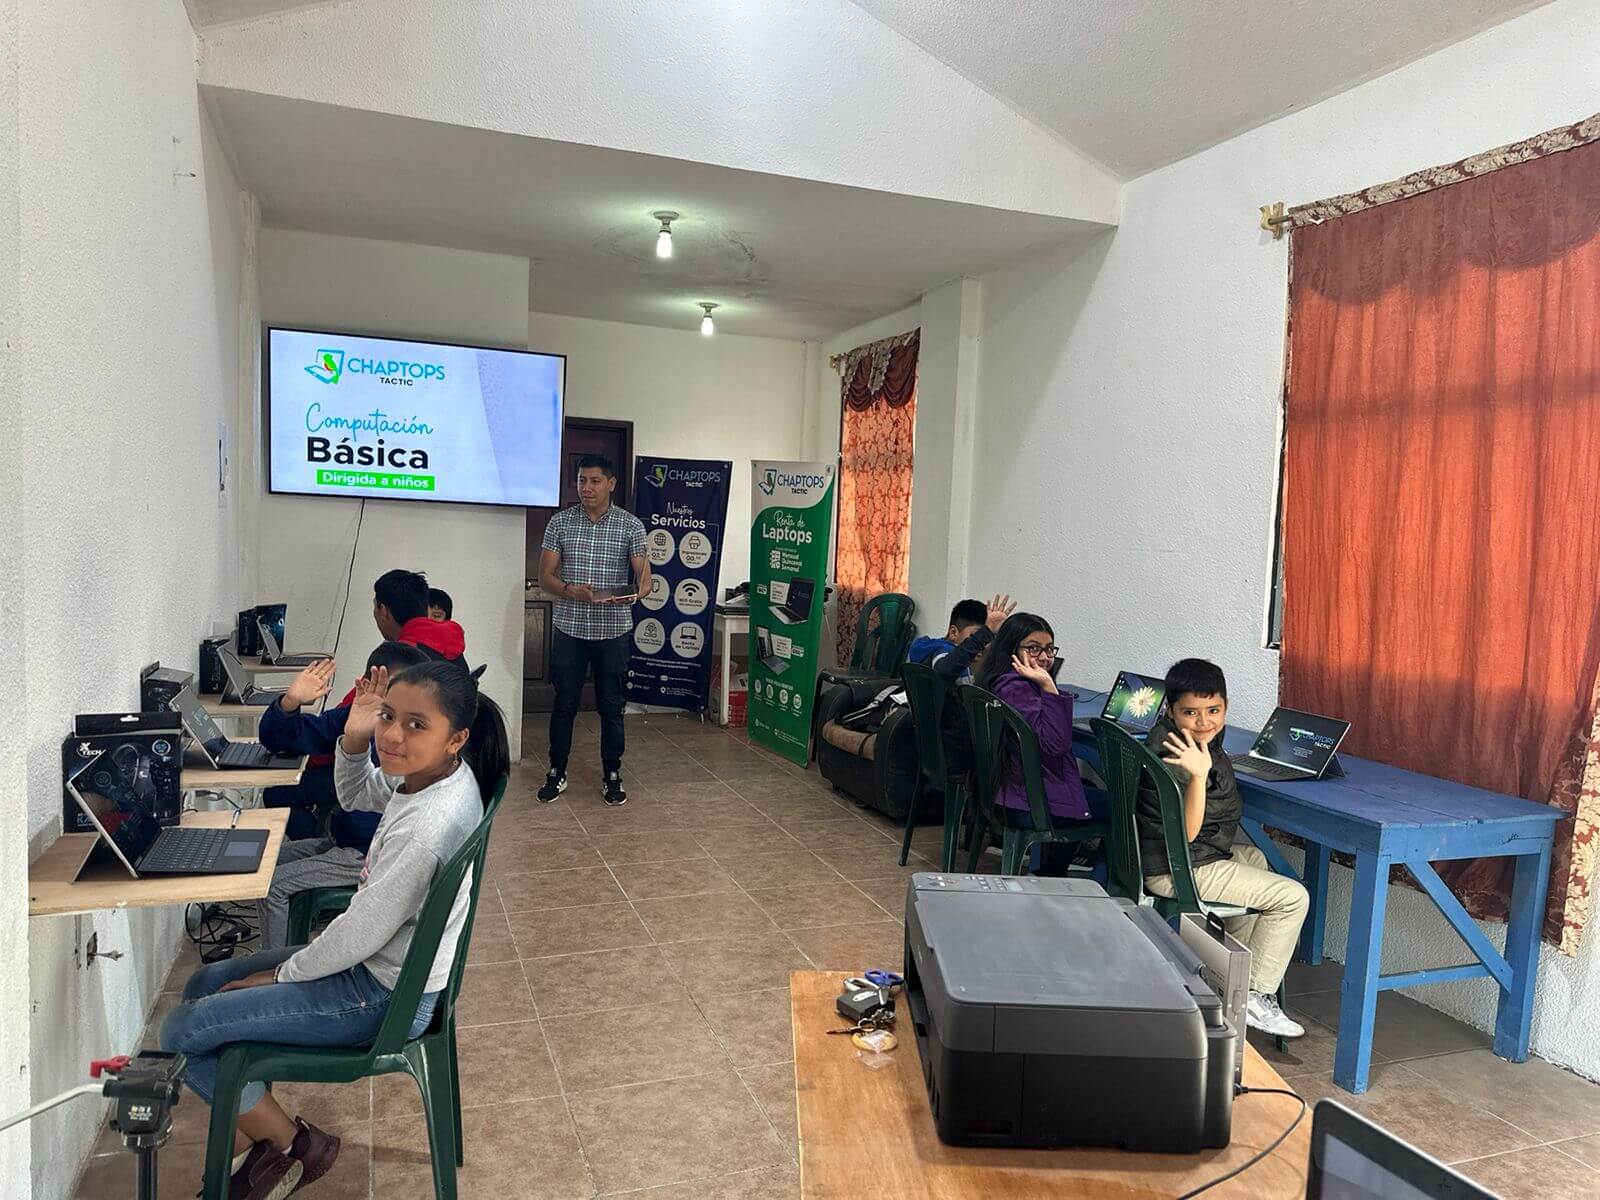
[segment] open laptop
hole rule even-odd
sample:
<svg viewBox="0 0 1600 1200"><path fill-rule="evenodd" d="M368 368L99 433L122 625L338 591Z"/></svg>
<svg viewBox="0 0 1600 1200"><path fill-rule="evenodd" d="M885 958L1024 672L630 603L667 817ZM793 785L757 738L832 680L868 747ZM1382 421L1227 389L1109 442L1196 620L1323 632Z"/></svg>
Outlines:
<svg viewBox="0 0 1600 1200"><path fill-rule="evenodd" d="M236 654L228 647L222 646L217 649L224 670L226 682L223 695L224 701L248 705L266 707L271 705L288 691L286 687L274 688L265 688L255 685L249 678Z"/></svg>
<svg viewBox="0 0 1600 1200"><path fill-rule="evenodd" d="M67 788L106 844L134 878L150 875L230 874L253 873L260 868L269 833L262 829L162 827L137 797L122 773L102 754L76 765L67 782Z"/></svg>
<svg viewBox="0 0 1600 1200"><path fill-rule="evenodd" d="M1280 707L1274 710L1247 754L1230 758L1234 771L1254 778L1273 781L1311 780L1344 775L1336 759L1336 752L1350 728L1350 722Z"/></svg>
<svg viewBox="0 0 1600 1200"><path fill-rule="evenodd" d="M326 653L302 653L286 654L282 649L272 623L258 616L257 627L261 635L262 645L262 661L268 665L288 667L305 667L333 656Z"/></svg>
<svg viewBox="0 0 1600 1200"><path fill-rule="evenodd" d="M772 617L786 625L804 624L809 620L816 584L813 579L798 577L787 583L784 597L772 608Z"/></svg>
<svg viewBox="0 0 1600 1200"><path fill-rule="evenodd" d="M1100 715L1104 719L1112 722L1134 737L1143 740L1162 713L1165 699L1165 682L1162 676L1119 671ZM1090 728L1087 717L1074 720L1075 727Z"/></svg>
<svg viewBox="0 0 1600 1200"><path fill-rule="evenodd" d="M1335 1101L1323 1100L1314 1107L1310 1160L1307 1173L1307 1200L1497 1200L1494 1194Z"/></svg>
<svg viewBox="0 0 1600 1200"><path fill-rule="evenodd" d="M199 698L192 688L184 687L169 702L169 708L181 716L186 730L213 766L218 769L297 769L301 761L298 756L276 756L258 743L229 741L202 706Z"/></svg>
<svg viewBox="0 0 1600 1200"><path fill-rule="evenodd" d="M757 656L766 669L776 675L782 675L788 668L788 661L778 656L775 651L771 634L768 629L758 626L756 630L757 640Z"/></svg>

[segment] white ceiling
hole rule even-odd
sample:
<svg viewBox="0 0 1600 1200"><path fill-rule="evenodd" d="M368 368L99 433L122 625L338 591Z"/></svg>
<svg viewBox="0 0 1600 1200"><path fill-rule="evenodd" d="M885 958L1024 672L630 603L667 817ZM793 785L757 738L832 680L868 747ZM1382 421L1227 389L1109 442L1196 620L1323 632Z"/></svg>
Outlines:
<svg viewBox="0 0 1600 1200"><path fill-rule="evenodd" d="M905 196L430 122L209 86L203 89L246 187L259 196L267 225L528 256L531 310L682 329L697 327L700 301L716 302L718 327L725 332L816 340L913 303L922 293L954 277L981 273L1102 228L1073 220ZM654 258L657 209L678 210L672 260Z"/></svg>
<svg viewBox="0 0 1600 1200"><path fill-rule="evenodd" d="M1125 178L1131 178L1343 91L1547 1L1539 0L1016 0L975 4L974 0L851 0L859 7Z"/></svg>

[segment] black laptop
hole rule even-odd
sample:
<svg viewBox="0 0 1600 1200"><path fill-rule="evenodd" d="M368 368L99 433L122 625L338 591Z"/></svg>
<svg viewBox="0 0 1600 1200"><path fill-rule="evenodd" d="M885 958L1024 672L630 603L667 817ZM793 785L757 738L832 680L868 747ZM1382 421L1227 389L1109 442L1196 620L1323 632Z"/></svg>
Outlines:
<svg viewBox="0 0 1600 1200"><path fill-rule="evenodd" d="M1229 758L1236 773L1267 781L1313 780L1344 775L1335 754L1350 728L1349 722L1281 707L1274 710L1247 754Z"/></svg>
<svg viewBox="0 0 1600 1200"><path fill-rule="evenodd" d="M331 657L332 655L320 652L312 653L284 653L273 624L258 616L257 623L262 643L262 663L269 665L283 667L306 667Z"/></svg>
<svg viewBox="0 0 1600 1200"><path fill-rule="evenodd" d="M787 625L805 624L810 618L811 608L816 586L815 580L798 576L788 583L782 604L773 608L772 616L781 623Z"/></svg>
<svg viewBox="0 0 1600 1200"><path fill-rule="evenodd" d="M260 867L269 834L262 829L161 827L116 769L108 769L102 754L76 765L67 785L77 804L93 824L100 837L134 878L150 875L233 874L255 873Z"/></svg>
<svg viewBox="0 0 1600 1200"><path fill-rule="evenodd" d="M1323 1100L1314 1107L1310 1161L1307 1173L1307 1200L1498 1200L1494 1194L1335 1101Z"/></svg>
<svg viewBox="0 0 1600 1200"><path fill-rule="evenodd" d="M1164 710L1165 681L1162 676L1119 671L1112 688L1108 694L1100 716L1116 725L1139 740L1145 739ZM1074 722L1075 727L1086 730L1091 728L1089 717L1077 717Z"/></svg>
<svg viewBox="0 0 1600 1200"><path fill-rule="evenodd" d="M300 756L277 756L256 742L230 742L204 709L198 696L190 687L184 687L169 702L169 708L181 716L186 731L199 747L212 766L218 769L297 769L301 764Z"/></svg>
<svg viewBox="0 0 1600 1200"><path fill-rule="evenodd" d="M219 646L217 652L224 670L226 682L223 697L224 701L259 707L268 707L285 694L288 687L263 688L251 682L239 658L226 646Z"/></svg>

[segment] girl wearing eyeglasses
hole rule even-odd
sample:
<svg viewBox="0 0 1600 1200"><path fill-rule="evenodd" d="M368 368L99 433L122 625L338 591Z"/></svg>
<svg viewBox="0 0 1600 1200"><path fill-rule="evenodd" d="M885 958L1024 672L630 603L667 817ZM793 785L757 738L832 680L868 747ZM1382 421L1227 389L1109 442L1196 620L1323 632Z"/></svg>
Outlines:
<svg viewBox="0 0 1600 1200"><path fill-rule="evenodd" d="M1015 709L1037 734L1048 810L1057 823L1107 818L1108 798L1096 788L1086 791L1072 751L1073 701L1059 691L1054 679L1059 665L1053 632L1048 622L1035 614L1016 612L1004 622L976 673L975 683ZM1019 766L1012 755L1002 756L995 805L1022 811L1021 825L1029 826L1027 795Z"/></svg>

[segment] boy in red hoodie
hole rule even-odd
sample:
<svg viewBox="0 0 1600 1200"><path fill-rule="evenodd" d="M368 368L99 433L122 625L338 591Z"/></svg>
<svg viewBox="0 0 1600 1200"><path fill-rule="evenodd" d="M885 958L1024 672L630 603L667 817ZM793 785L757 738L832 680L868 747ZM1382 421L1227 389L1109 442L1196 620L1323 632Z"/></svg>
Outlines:
<svg viewBox="0 0 1600 1200"><path fill-rule="evenodd" d="M416 646L431 658L454 662L466 667L464 657L465 641L462 627L452 620L437 620L429 615L430 590L424 574L395 568L379 577L374 584L374 619L382 638Z"/></svg>

